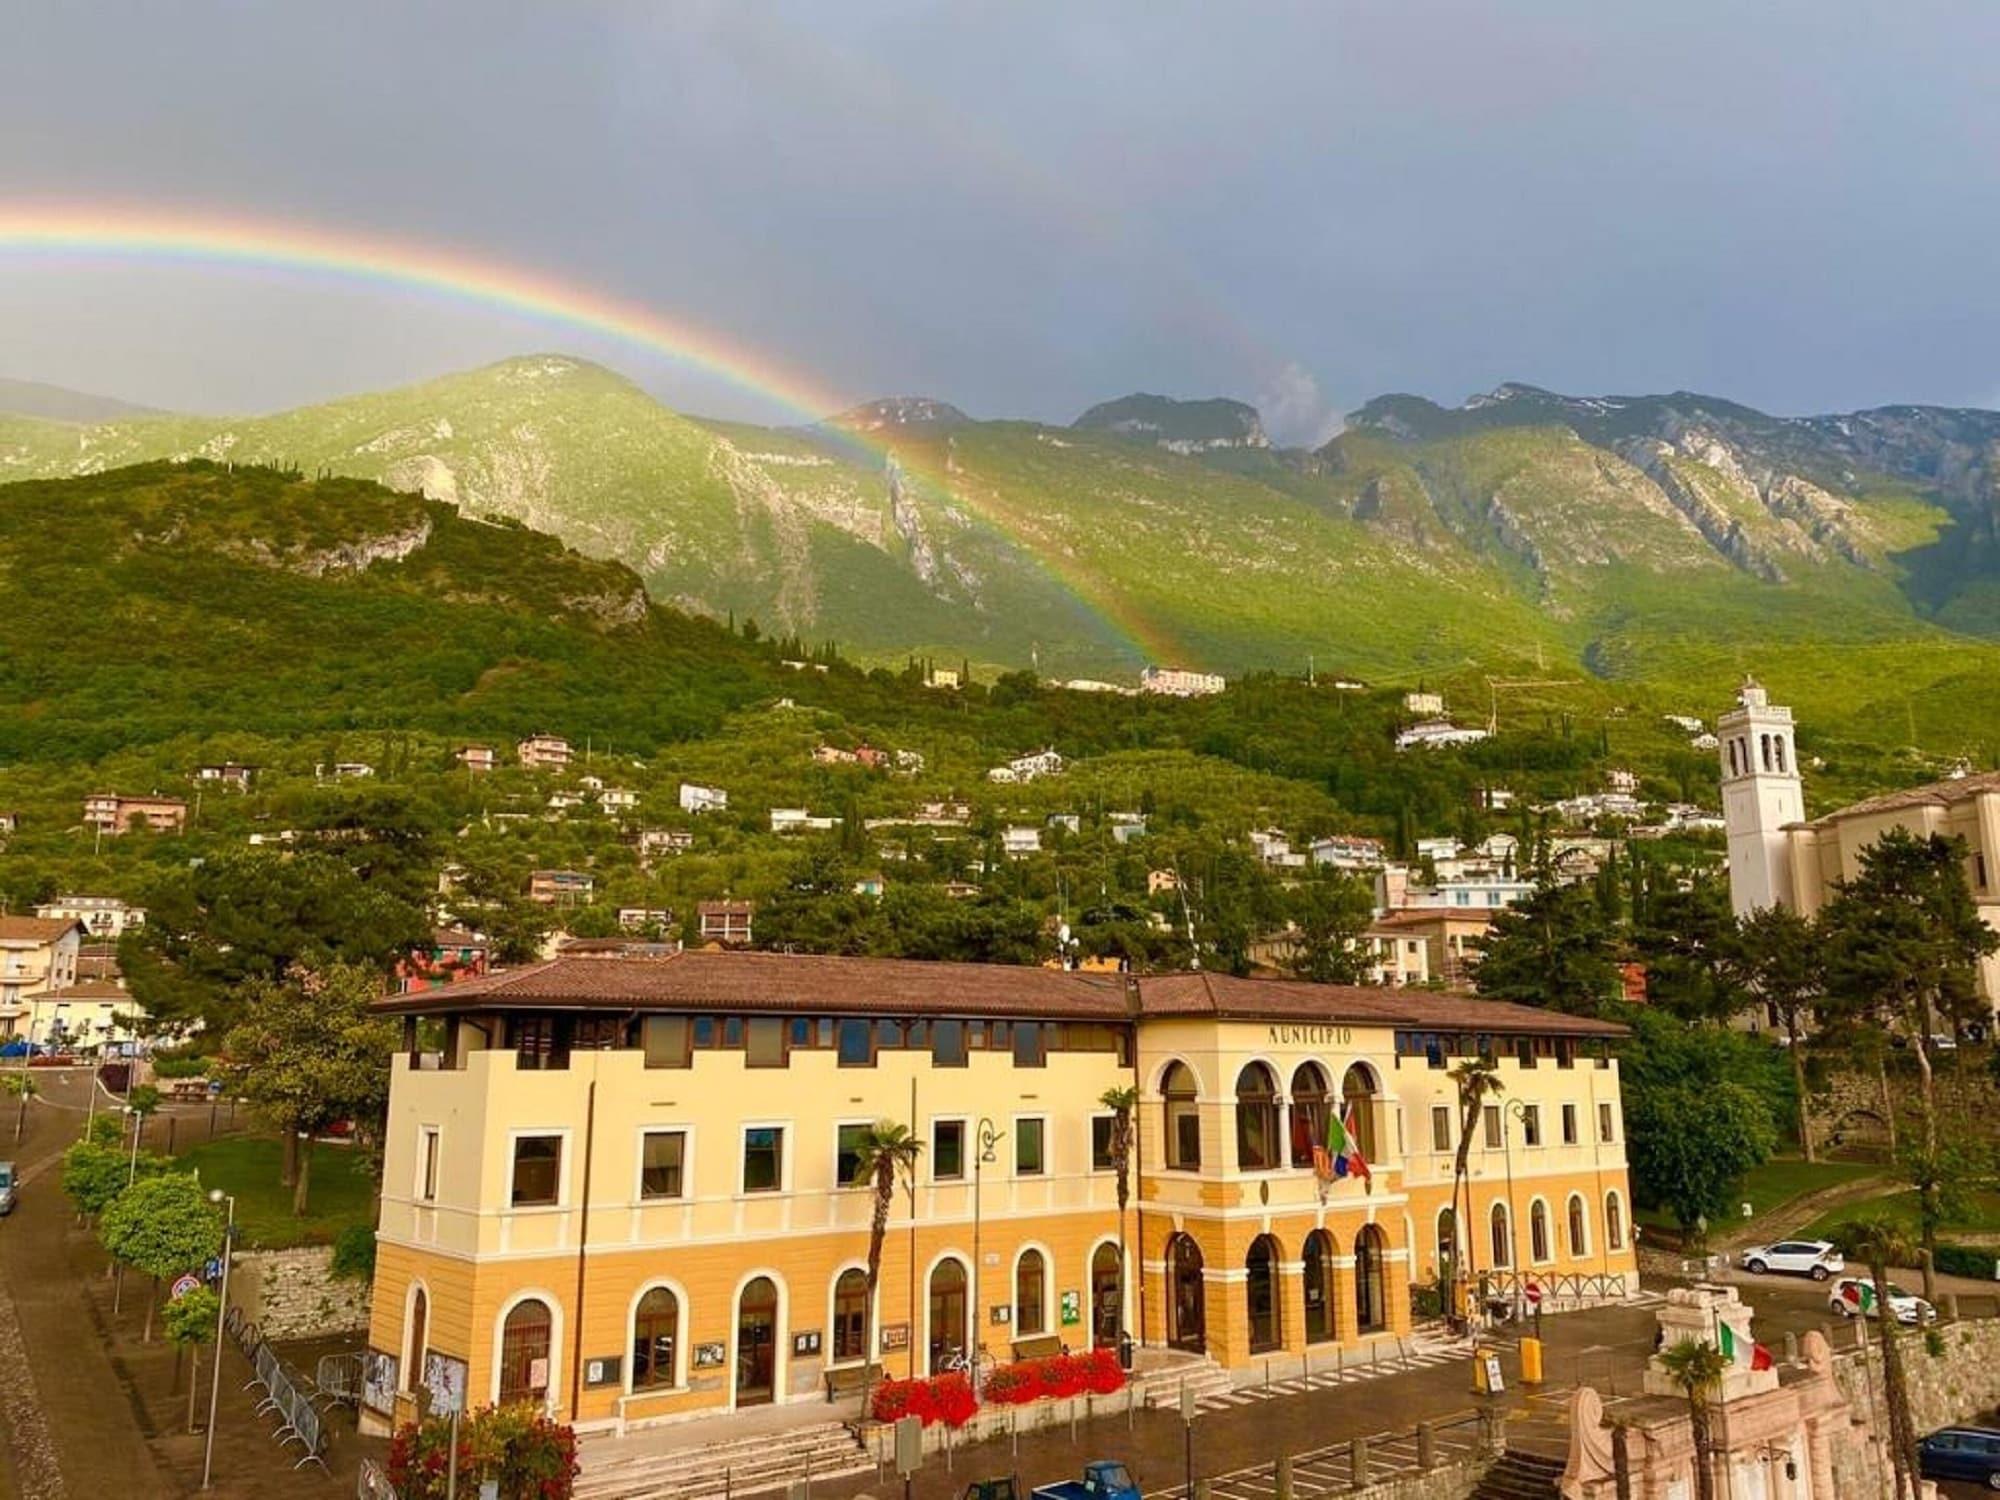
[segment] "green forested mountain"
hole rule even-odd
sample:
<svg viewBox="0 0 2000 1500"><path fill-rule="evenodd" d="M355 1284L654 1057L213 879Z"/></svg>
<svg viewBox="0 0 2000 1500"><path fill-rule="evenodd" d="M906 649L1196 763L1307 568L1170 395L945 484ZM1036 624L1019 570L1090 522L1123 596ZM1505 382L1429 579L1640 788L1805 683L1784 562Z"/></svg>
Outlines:
<svg viewBox="0 0 2000 1500"><path fill-rule="evenodd" d="M0 476L59 477L161 456L273 462L367 478L555 534L583 553L626 563L659 601L895 662L911 652L1060 676L1127 677L1148 660L1244 671L1317 667L1382 683L1588 674L1614 688L1653 690L1680 712L1711 714L1746 670L1782 685L1805 714L1840 732L1978 754L2000 735L1994 638L2000 638L2000 545L1992 464L2000 414L1916 407L1787 420L1702 396L1577 398L1511 385L1452 410L1406 395L1370 401L1334 441L1312 453L1269 448L1250 407L1135 395L1095 408L1069 428L973 419L942 402L913 397L877 402L812 429L769 429L675 415L610 371L546 355L259 419L130 416L85 423L0 415Z"/></svg>

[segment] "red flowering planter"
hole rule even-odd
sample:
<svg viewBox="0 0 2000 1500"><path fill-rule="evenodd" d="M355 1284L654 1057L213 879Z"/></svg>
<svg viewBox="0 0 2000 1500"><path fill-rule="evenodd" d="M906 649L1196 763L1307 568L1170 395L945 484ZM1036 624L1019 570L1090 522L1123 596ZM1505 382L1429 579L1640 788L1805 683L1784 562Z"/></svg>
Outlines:
<svg viewBox="0 0 2000 1500"><path fill-rule="evenodd" d="M977 1401L966 1377L959 1374L949 1374L925 1379L889 1380L876 1385L871 1412L876 1421L892 1423L906 1416L917 1416L926 1427L939 1423L955 1429L963 1427L977 1409Z"/></svg>
<svg viewBox="0 0 2000 1500"><path fill-rule="evenodd" d="M984 1389L985 1399L992 1404L1019 1405L1045 1398L1067 1398L1085 1394L1109 1394L1122 1388L1126 1378L1113 1349L1099 1349L1081 1354L1067 1354L1021 1361L999 1367L989 1376Z"/></svg>

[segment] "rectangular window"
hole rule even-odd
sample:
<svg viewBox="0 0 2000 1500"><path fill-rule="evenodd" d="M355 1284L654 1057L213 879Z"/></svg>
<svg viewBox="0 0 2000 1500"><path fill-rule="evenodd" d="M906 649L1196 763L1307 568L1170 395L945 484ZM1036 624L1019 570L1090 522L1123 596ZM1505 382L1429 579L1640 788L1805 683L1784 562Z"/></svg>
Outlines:
<svg viewBox="0 0 2000 1500"><path fill-rule="evenodd" d="M786 1066L784 1023L780 1017L749 1017L746 1036L746 1066L756 1068L781 1068Z"/></svg>
<svg viewBox="0 0 2000 1500"><path fill-rule="evenodd" d="M1536 1065L1536 1052L1532 1038L1522 1037L1516 1041L1516 1055L1519 1066L1525 1069L1533 1069Z"/></svg>
<svg viewBox="0 0 2000 1500"><path fill-rule="evenodd" d="M1503 1143L1501 1110L1498 1106L1489 1105L1482 1107L1482 1121L1484 1145L1486 1149L1500 1149Z"/></svg>
<svg viewBox="0 0 2000 1500"><path fill-rule="evenodd" d="M1014 1064L1018 1067L1039 1068L1046 1064L1046 1027L1033 1023L1017 1023L1013 1030L1012 1048Z"/></svg>
<svg viewBox="0 0 2000 1500"><path fill-rule="evenodd" d="M867 1124L845 1124L837 1127L837 1141L835 1171L835 1187L850 1187L863 1185L858 1181L862 1149L870 1128Z"/></svg>
<svg viewBox="0 0 2000 1500"><path fill-rule="evenodd" d="M1116 1163L1113 1152L1114 1116L1096 1116L1091 1120L1091 1166L1093 1171L1107 1172L1116 1170Z"/></svg>
<svg viewBox="0 0 2000 1500"><path fill-rule="evenodd" d="M968 1065L968 1048L965 1022L958 1020L938 1020L933 1027L931 1039L932 1063L933 1067L964 1067Z"/></svg>
<svg viewBox="0 0 2000 1500"><path fill-rule="evenodd" d="M1016 1121L1015 1172L1019 1176L1040 1175L1045 1172L1044 1145L1044 1121L1039 1118L1025 1118Z"/></svg>
<svg viewBox="0 0 2000 1500"><path fill-rule="evenodd" d="M1598 1106L1598 1133L1600 1142L1609 1143L1614 1139L1614 1126L1613 1107L1610 1102L1600 1102Z"/></svg>
<svg viewBox="0 0 2000 1500"><path fill-rule="evenodd" d="M1523 1105L1521 1113L1524 1145L1530 1147L1539 1147L1542 1143L1538 1105Z"/></svg>
<svg viewBox="0 0 2000 1500"><path fill-rule="evenodd" d="M691 1038L688 1018L683 1016L650 1016L645 1018L642 1030L645 1068L688 1068L691 1064Z"/></svg>
<svg viewBox="0 0 2000 1500"><path fill-rule="evenodd" d="M1448 1106L1433 1106L1432 1114L1433 1151L1446 1152L1452 1150L1452 1112Z"/></svg>
<svg viewBox="0 0 2000 1500"><path fill-rule="evenodd" d="M685 1132L675 1131L645 1131L642 1141L641 1198L645 1200L658 1199L677 1199L684 1196Z"/></svg>
<svg viewBox="0 0 2000 1500"><path fill-rule="evenodd" d="M868 1020L842 1019L837 1024L837 1046L838 1064L842 1067L870 1067L874 1065L874 1028Z"/></svg>
<svg viewBox="0 0 2000 1500"><path fill-rule="evenodd" d="M931 1173L933 1181L951 1181L962 1180L965 1174L964 1155L966 1122L959 1120L939 1120L933 1122L933 1131L931 1157Z"/></svg>
<svg viewBox="0 0 2000 1500"><path fill-rule="evenodd" d="M1575 1104L1564 1104L1561 1109L1562 1142L1566 1145L1574 1145L1578 1143L1578 1127L1577 1110Z"/></svg>
<svg viewBox="0 0 2000 1500"><path fill-rule="evenodd" d="M554 1206L558 1201L563 1138L558 1135L518 1136L515 1141L512 1182L511 1203L514 1207Z"/></svg>
<svg viewBox="0 0 2000 1500"><path fill-rule="evenodd" d="M749 1193L780 1191L782 1179L784 1130L780 1127L749 1127L744 1133L743 1174L743 1192Z"/></svg>
<svg viewBox="0 0 2000 1500"><path fill-rule="evenodd" d="M420 1167L419 1196L422 1201L435 1202L437 1192L440 1134L436 1127L423 1127L420 1138Z"/></svg>

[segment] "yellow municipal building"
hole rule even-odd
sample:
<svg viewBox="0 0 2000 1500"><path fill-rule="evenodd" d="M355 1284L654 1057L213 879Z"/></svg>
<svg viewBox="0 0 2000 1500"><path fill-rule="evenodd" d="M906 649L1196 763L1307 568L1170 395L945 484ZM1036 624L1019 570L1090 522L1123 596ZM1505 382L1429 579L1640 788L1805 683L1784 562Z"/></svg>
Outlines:
<svg viewBox="0 0 2000 1500"><path fill-rule="evenodd" d="M1355 1348L1410 1331L1412 1281L1431 1282L1452 1245L1457 1060L1495 1057L1505 1089L1473 1128L1470 1244L1458 1242L1460 1265L1615 1293L1637 1288L1613 1025L1463 996L1185 974L1140 977L1016 967L690 951L664 957L571 957L380 1002L406 1024L391 1083L371 1336L371 1407L425 1383L461 1389L468 1405L530 1398L579 1427L621 1427L762 1404L827 1400L842 1370L921 1375L962 1359L973 1338L991 1358L1134 1339L1242 1367ZM882 1118L907 1124L924 1144L913 1182L898 1190L871 1321L864 1277L873 1194L852 1184L856 1135ZM1138 1089L1130 1201L1121 1223L1106 1091ZM1328 1119L1345 1120L1369 1172L1325 1175Z"/></svg>

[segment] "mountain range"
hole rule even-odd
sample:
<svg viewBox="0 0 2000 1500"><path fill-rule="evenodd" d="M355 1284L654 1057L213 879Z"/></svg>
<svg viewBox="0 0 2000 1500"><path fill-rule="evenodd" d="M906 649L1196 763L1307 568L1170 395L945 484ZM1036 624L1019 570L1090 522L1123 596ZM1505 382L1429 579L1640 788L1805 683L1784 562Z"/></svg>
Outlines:
<svg viewBox="0 0 2000 1500"><path fill-rule="evenodd" d="M563 355L544 355L268 416L226 419L93 408L0 384L0 479L59 478L161 457L251 460L364 478L551 533L584 553L627 563L660 601L719 617L732 614L884 659L914 652L1073 676L1129 678L1149 660L1226 671L1317 666L1379 680L1571 672L1658 684L1711 708L1745 670L1795 678L1847 718L1873 712L1933 722L2000 679L2000 413L1919 405L1786 419L1708 396L1572 397L1513 383L1453 408L1404 394L1370 400L1320 449L1275 448L1249 405L1136 394L1092 408L1070 426L974 419L945 401L913 396L872 403L810 427L762 427L676 414L612 371Z"/></svg>

